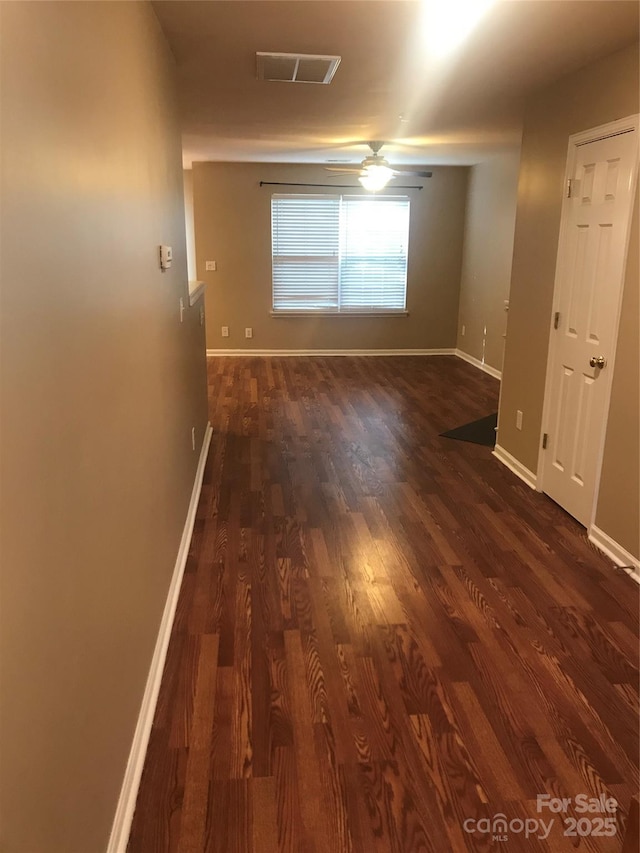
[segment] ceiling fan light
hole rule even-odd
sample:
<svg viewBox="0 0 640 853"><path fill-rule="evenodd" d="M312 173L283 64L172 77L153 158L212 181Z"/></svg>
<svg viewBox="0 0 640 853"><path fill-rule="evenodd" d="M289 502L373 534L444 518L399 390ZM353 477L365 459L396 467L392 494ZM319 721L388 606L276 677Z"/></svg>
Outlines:
<svg viewBox="0 0 640 853"><path fill-rule="evenodd" d="M384 188L393 176L393 170L387 166L383 165L370 165L365 168L365 173L359 177L360 184L367 190L375 192Z"/></svg>

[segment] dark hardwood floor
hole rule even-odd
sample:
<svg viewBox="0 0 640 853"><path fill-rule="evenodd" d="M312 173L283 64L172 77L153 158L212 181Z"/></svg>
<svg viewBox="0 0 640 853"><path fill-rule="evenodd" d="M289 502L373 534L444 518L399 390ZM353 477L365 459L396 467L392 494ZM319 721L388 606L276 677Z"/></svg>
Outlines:
<svg viewBox="0 0 640 853"><path fill-rule="evenodd" d="M392 853L467 851L620 851L629 802L638 789L638 586L588 543L584 530L548 498L529 489L480 446L438 437L441 432L497 410L498 382L454 357L217 358L209 360L210 416L214 431L192 545L183 584L129 845L129 852ZM536 794L616 798L616 837L564 835L566 818L580 819L578 832L607 831L606 814L536 811ZM507 840L498 840L474 822L501 813L511 825ZM524 832L539 818L556 820L545 841Z"/></svg>

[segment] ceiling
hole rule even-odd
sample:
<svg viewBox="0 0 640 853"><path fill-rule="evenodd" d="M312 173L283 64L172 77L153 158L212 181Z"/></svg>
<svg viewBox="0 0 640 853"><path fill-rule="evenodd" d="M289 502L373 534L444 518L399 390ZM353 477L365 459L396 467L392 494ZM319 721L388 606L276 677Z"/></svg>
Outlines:
<svg viewBox="0 0 640 853"><path fill-rule="evenodd" d="M200 160L321 163L330 160L360 161L365 154L367 139L389 140L383 153L396 163L473 164L519 143L523 97L532 90L638 39L638 3L633 0L497 0L457 49L439 56L432 45L439 30L432 9L453 9L458 21L467 20L456 3L488 2L484 0L189 0L159 0L152 4L177 61L185 166ZM330 85L271 82L256 79L256 54L261 51L339 55L343 58Z"/></svg>

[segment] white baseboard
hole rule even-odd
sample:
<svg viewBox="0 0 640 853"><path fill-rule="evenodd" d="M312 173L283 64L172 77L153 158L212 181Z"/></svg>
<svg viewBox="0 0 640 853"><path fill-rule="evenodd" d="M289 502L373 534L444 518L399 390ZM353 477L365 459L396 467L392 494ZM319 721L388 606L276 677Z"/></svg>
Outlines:
<svg viewBox="0 0 640 853"><path fill-rule="evenodd" d="M501 381L502 372L496 369L478 359L459 349L455 349L455 354L456 356L480 369L489 375Z"/></svg>
<svg viewBox="0 0 640 853"><path fill-rule="evenodd" d="M207 423L186 520L158 634L123 782L106 853L125 853L127 845L159 692L161 680L183 575L189 550L212 431L211 425Z"/></svg>
<svg viewBox="0 0 640 853"><path fill-rule="evenodd" d="M207 349L207 356L408 356L425 355L429 356L440 355L456 355L455 348L437 348L435 349L310 349L301 350L285 349L270 349L266 350L254 349Z"/></svg>
<svg viewBox="0 0 640 853"><path fill-rule="evenodd" d="M589 531L588 538L596 547L607 555L617 566L631 567L627 572L636 582L640 584L640 560L629 552L594 524Z"/></svg>
<svg viewBox="0 0 640 853"><path fill-rule="evenodd" d="M527 468L507 451L496 443L493 454L497 459L515 474L532 489L536 490L537 479L536 475Z"/></svg>
<svg viewBox="0 0 640 853"><path fill-rule="evenodd" d="M420 349L207 349L206 354L211 357L226 356L254 356L258 357L271 356L283 357L288 356L417 356L430 356L455 355L497 379L501 379L501 372L459 349L453 348L424 348Z"/></svg>

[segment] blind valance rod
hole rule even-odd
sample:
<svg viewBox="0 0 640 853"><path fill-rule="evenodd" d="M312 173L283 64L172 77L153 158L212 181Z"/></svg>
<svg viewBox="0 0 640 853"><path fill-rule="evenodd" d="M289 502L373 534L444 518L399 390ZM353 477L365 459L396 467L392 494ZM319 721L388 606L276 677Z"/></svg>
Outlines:
<svg viewBox="0 0 640 853"><path fill-rule="evenodd" d="M343 185L331 184L309 183L274 182L264 181L260 181L258 186L288 186L309 187L332 188L361 189L356 185ZM387 188L392 189L402 189L404 190L411 189L422 190L423 186L414 186L395 185Z"/></svg>

